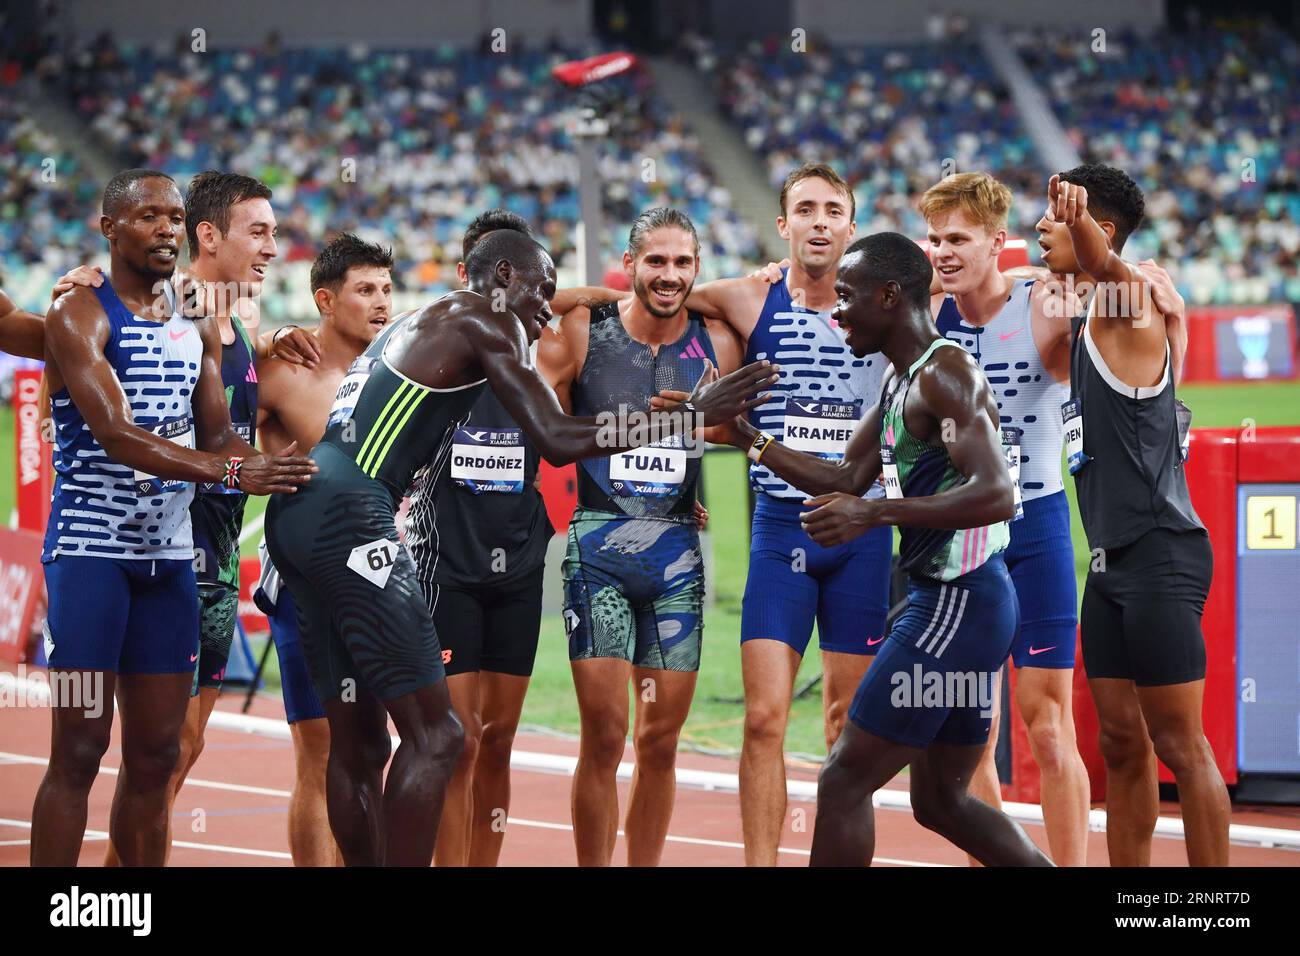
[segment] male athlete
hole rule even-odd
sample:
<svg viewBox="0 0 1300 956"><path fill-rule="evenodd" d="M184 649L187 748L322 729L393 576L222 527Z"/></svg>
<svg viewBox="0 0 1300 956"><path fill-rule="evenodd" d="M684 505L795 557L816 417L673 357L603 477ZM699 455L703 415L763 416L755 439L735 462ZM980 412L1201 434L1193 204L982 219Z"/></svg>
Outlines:
<svg viewBox="0 0 1300 956"><path fill-rule="evenodd" d="M786 807L784 740L795 678L816 620L821 651L825 738L828 751L842 729L853 693L885 635L892 533L884 525L832 549L809 539L797 520L805 492L759 464L751 465L751 483L759 493L753 521L749 571L742 609L741 654L745 696L744 739L740 767L740 795L747 865L775 866ZM781 366L780 395L749 414L752 424L783 438L792 448L838 461L861 414L878 400L885 361L877 354L853 355L830 318L837 265L855 230L855 201L849 186L827 165L810 163L792 171L782 187L777 228L790 247L790 266L774 285L761 273L697 285L687 305L707 317L727 321L742 342L745 362L768 357ZM662 400L679 400L685 396L665 392Z"/></svg>
<svg viewBox="0 0 1300 956"><path fill-rule="evenodd" d="M909 606L891 631L853 699L848 721L820 774L812 865L866 865L875 851L872 794L910 764L911 800L917 822L949 839L986 864L1051 865L1016 823L966 792L987 740L993 680L1010 648L1017 615L1015 596L1002 558L1015 496L1000 440L996 404L987 382L970 356L937 333L928 311L931 266L915 242L897 233L879 233L852 244L838 269L835 317L854 356L881 351L891 363L881 400L863 419L840 462L794 451L744 420L737 422L733 441L773 473L820 496L806 502L800 523L818 545L833 547L882 525L899 525L901 565L909 574ZM883 473L885 499L861 497Z"/></svg>
<svg viewBox="0 0 1300 956"><path fill-rule="evenodd" d="M273 359L262 365L258 425L264 447L278 447L289 441L310 449L320 440L339 386L352 364L389 321L391 310L391 253L345 232L328 243L313 262L310 281L321 323L312 335L316 344L308 363L295 358ZM263 575L256 599L268 617L280 667L282 696L294 746L295 780L289 807L289 843L295 866L335 866L341 858L329 827L326 799L326 775L330 737L325 712L311 682L301 641L296 604L288 588L283 588L263 547Z"/></svg>
<svg viewBox="0 0 1300 956"><path fill-rule="evenodd" d="M454 436L487 383L548 460L559 463L634 447L634 442L593 420L566 417L547 383L529 366L528 347L551 317L547 300L554 292L554 266L546 252L527 236L499 230L479 241L466 264L471 289L450 293L383 331L362 356L370 362L349 372L358 388L342 383L323 438L312 453L321 470L308 495L274 496L268 510L268 549L298 603L307 660L330 723L331 746L327 782L330 823L346 864L429 865L446 786L464 736L451 708L438 641L412 558L398 543L393 515L417 470L431 463L433 477L446 466ZM710 425L756 403L755 393L776 378L768 363L759 363L696 387L691 416L646 414L647 429L672 434L699 423ZM389 753L386 711L402 738L385 782L381 778Z"/></svg>
<svg viewBox="0 0 1300 956"><path fill-rule="evenodd" d="M1201 725L1206 650L1200 624L1213 573L1213 556L1206 531L1190 501L1182 458L1191 416L1176 398L1173 377L1176 366L1166 319L1146 293L1148 278L1119 257L1126 239L1142 220L1145 202L1138 186L1122 170L1090 163L1050 178L1047 210L1037 225L1045 265L1057 276L1096 285L1087 313L1074 319L1071 352L1071 397L1063 408L1069 460L1088 544L1104 563L1091 563L1081 607L1083 658L1100 723L1100 744L1107 768L1107 845L1112 866L1148 865L1158 805L1156 756L1170 768L1178 785L1190 865L1227 866L1230 800Z"/></svg>
<svg viewBox="0 0 1300 956"><path fill-rule="evenodd" d="M674 802L676 745L693 697L703 636L703 567L694 508L701 455L682 435L644 449L584 460L578 464L578 507L570 524L564 570L566 631L581 720L580 752L572 789L574 833L579 865L605 866L611 863L619 820L616 769L623 756L629 722L628 683L636 696L635 767L625 826L629 866L653 866L660 861ZM642 213L633 223L622 262L635 290L631 299L572 310L561 319L560 336L567 349L557 368L543 355L538 367L547 375L556 375L579 415L613 415L646 407L661 390L687 391L712 362L724 373L740 365L740 346L723 323L710 323L684 306L699 270L699 243L692 221L678 210L659 206Z"/></svg>
<svg viewBox="0 0 1300 956"><path fill-rule="evenodd" d="M189 512L194 482L216 482L251 493L290 492L315 470L308 458L262 456L233 430L220 380L220 336L215 322L187 318L170 289L186 212L170 176L136 168L114 176L104 191L101 230L110 243L110 279L94 289L79 287L57 300L45 322L45 346L56 436L56 483L43 555L49 599L46 646L52 673L70 674L104 695L96 710L54 701L51 761L35 800L31 857L34 865L75 865L86 823L87 796L109 742L114 692L123 713L122 762L110 823L110 837L122 864L162 865L167 849L169 796L198 648L199 615Z"/></svg>

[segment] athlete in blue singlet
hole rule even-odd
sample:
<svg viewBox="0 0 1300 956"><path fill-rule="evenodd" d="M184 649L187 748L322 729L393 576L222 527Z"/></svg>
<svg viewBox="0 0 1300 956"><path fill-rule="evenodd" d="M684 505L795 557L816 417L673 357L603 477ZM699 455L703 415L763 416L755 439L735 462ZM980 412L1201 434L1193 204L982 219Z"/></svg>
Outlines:
<svg viewBox="0 0 1300 956"><path fill-rule="evenodd" d="M78 288L58 299L47 318L45 343L56 433L56 484L43 553L50 604L45 643L52 673L85 676L97 701L54 701L51 760L33 809L33 865L74 865L84 832L87 796L109 741L115 691L121 706L123 759L109 836L124 864L161 865L165 859L169 784L197 658L199 617L189 507L196 482L217 482L252 493L291 491L315 469L309 459L263 457L233 431L218 368L221 346L215 323L184 316L169 290L186 213L174 183L164 173L130 169L111 180L104 193L101 227L110 242L110 279L94 289Z"/></svg>

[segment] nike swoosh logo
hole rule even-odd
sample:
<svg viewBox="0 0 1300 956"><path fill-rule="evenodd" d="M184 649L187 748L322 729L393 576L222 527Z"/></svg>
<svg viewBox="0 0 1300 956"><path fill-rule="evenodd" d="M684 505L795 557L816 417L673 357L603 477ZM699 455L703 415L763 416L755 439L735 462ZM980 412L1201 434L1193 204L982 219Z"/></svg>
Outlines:
<svg viewBox="0 0 1300 956"><path fill-rule="evenodd" d="M196 654L192 654L190 658L190 662L192 663L196 662L198 657L197 652Z"/></svg>
<svg viewBox="0 0 1300 956"><path fill-rule="evenodd" d="M885 638L883 636L873 640L869 638L866 643L868 647L874 646L882 642Z"/></svg>
<svg viewBox="0 0 1300 956"><path fill-rule="evenodd" d="M1048 651L1054 649L1056 645L1051 646L1042 648L1036 648L1030 647L1029 652L1031 656Z"/></svg>
<svg viewBox="0 0 1300 956"><path fill-rule="evenodd" d="M173 340L179 340L189 333L190 329L191 328L187 327L178 334L176 332L169 330L169 337Z"/></svg>
<svg viewBox="0 0 1300 956"><path fill-rule="evenodd" d="M1023 327L1013 331L1009 333L999 333L999 341L1004 341L1018 334L1023 331Z"/></svg>

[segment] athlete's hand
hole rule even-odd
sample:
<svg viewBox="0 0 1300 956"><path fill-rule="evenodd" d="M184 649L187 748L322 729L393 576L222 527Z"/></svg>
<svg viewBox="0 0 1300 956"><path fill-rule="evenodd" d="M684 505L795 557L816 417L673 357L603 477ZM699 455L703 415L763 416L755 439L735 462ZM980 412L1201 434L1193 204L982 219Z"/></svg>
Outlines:
<svg viewBox="0 0 1300 956"><path fill-rule="evenodd" d="M720 445L734 445L736 441L734 422L738 420L733 420L702 429L702 436L705 441ZM665 389L651 399L651 410L662 411L671 410L689 399L689 394L683 391Z"/></svg>
<svg viewBox="0 0 1300 956"><path fill-rule="evenodd" d="M788 258L784 258L779 262L771 262L749 274L751 278L760 278L770 285L778 284L782 279L782 270L790 267L792 261Z"/></svg>
<svg viewBox="0 0 1300 956"><path fill-rule="evenodd" d="M298 442L293 442L277 455L260 454L245 459L240 470L240 490L251 495L267 495L277 493L292 493L318 471L318 467L310 457L294 455Z"/></svg>
<svg viewBox="0 0 1300 956"><path fill-rule="evenodd" d="M800 520L804 530L814 542L822 546L829 547L841 544L862 534L880 524L878 503L874 500L861 498L841 492L836 492L805 500L803 504L814 507L813 511L801 513Z"/></svg>
<svg viewBox="0 0 1300 956"><path fill-rule="evenodd" d="M697 527L697 531L705 531L709 517L709 512L697 499L694 503L694 515Z"/></svg>
<svg viewBox="0 0 1300 956"><path fill-rule="evenodd" d="M280 335L276 336L272 346L273 357L294 365L301 365L309 369L314 369L319 365L321 354L319 342L314 334L309 330L295 327Z"/></svg>
<svg viewBox="0 0 1300 956"><path fill-rule="evenodd" d="M95 266L80 265L63 274L57 281L52 291L51 301L57 300L63 293L77 286L95 288L101 286L104 280L101 267Z"/></svg>
<svg viewBox="0 0 1300 956"><path fill-rule="evenodd" d="M779 367L766 360L752 363L720 378L713 363L706 359L705 370L689 398L702 418L706 427L724 423L765 402L770 398L770 393L761 391L775 384L778 380Z"/></svg>
<svg viewBox="0 0 1300 956"><path fill-rule="evenodd" d="M1054 174L1049 181L1048 192L1049 210L1055 220L1071 227L1083 216L1087 215L1087 191L1083 186L1070 183L1060 178L1059 174Z"/></svg>
<svg viewBox="0 0 1300 956"><path fill-rule="evenodd" d="M1138 267L1150 289L1155 306L1162 315L1180 320L1184 318L1186 306L1183 298L1178 292L1169 273L1152 259L1139 262Z"/></svg>

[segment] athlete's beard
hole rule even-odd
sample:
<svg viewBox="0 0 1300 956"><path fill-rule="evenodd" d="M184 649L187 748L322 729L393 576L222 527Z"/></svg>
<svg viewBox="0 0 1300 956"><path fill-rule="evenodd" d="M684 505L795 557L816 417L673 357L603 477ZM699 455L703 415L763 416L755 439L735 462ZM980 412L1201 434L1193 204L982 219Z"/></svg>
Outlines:
<svg viewBox="0 0 1300 956"><path fill-rule="evenodd" d="M638 273L633 279L634 293L648 312L659 318L670 318L678 313L682 306L673 307L666 310L653 302L649 286ZM682 300L683 305L693 289L694 279L689 284L685 285Z"/></svg>

